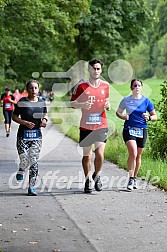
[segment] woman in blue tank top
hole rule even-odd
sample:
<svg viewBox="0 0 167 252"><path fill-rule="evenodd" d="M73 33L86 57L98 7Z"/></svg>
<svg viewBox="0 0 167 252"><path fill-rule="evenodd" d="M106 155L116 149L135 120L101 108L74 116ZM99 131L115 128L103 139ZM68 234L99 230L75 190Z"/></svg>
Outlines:
<svg viewBox="0 0 167 252"><path fill-rule="evenodd" d="M116 112L117 117L124 120L123 138L128 150L128 159L127 161L129 173L129 179L127 187L128 190L137 189L137 183L136 179L139 169L141 165L141 157L143 152L147 137L147 121L153 121L157 120L157 116L155 111L154 106L150 100L146 97L141 94L143 84L141 80L133 79L131 82L131 86L132 94L122 99Z"/></svg>

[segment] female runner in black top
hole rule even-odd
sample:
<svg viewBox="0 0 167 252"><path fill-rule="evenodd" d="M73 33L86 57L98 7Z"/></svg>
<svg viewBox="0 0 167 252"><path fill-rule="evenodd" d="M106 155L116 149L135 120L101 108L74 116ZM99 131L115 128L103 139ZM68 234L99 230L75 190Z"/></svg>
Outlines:
<svg viewBox="0 0 167 252"><path fill-rule="evenodd" d="M47 121L48 121L47 116L47 109L44 101L40 101L37 95L39 91L39 83L35 80L29 80L26 85L26 88L28 93L28 97L22 97L17 104L13 113L13 119L16 123L20 124L17 135L17 149L19 156L20 162L19 167L19 171L17 172L16 179L19 181L23 180L23 176L25 171L25 169L29 167L29 182L28 195L35 196L37 195L36 191L34 187L38 173L38 161L39 155L41 148L42 142L42 138L41 127L46 127Z"/></svg>

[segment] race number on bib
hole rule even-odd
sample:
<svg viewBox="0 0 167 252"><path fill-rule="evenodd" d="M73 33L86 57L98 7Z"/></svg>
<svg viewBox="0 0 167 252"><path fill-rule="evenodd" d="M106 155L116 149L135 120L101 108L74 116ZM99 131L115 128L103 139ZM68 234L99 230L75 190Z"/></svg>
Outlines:
<svg viewBox="0 0 167 252"><path fill-rule="evenodd" d="M38 129L34 129L36 130L24 130L24 135L23 139L26 140L37 140L39 137L39 133Z"/></svg>
<svg viewBox="0 0 167 252"><path fill-rule="evenodd" d="M136 137L143 138L143 129L139 128L129 128L129 134Z"/></svg>
<svg viewBox="0 0 167 252"><path fill-rule="evenodd" d="M100 124L101 122L101 118L102 120L101 114L97 113L90 113L92 114L88 114L86 118L86 124Z"/></svg>
<svg viewBox="0 0 167 252"><path fill-rule="evenodd" d="M5 106L6 109L9 109L11 107L11 103L6 103Z"/></svg>

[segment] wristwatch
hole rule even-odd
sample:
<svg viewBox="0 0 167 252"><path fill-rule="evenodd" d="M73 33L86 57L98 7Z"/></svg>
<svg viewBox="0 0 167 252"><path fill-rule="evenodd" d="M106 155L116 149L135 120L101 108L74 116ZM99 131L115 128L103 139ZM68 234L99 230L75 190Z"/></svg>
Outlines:
<svg viewBox="0 0 167 252"><path fill-rule="evenodd" d="M41 119L44 120L45 119L47 123L48 119L44 117L44 118Z"/></svg>

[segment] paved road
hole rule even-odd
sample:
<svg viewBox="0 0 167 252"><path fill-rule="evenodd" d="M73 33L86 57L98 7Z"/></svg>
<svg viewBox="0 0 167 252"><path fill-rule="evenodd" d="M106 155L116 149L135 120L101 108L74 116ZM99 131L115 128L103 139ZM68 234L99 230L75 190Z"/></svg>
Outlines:
<svg viewBox="0 0 167 252"><path fill-rule="evenodd" d="M24 181L19 184L15 179L15 175L17 168L18 158L15 146L17 124L13 123L12 133L8 139L5 136L3 125L0 126L0 251L7 252L51 252L55 251L68 252L106 252L110 251L119 252L129 251L130 252L167 252L167 194L150 185L143 180L139 181L140 189L132 192L127 192L125 187L127 178L127 173L123 170L118 168L112 163L105 161L102 174L103 186L103 191L99 193L95 191L89 195L83 193L84 178L81 165L81 151L76 143L57 131L55 127L49 124L48 128L43 130L43 146L39 162L39 176L37 184L38 197L31 197L27 196L27 174Z"/></svg>

